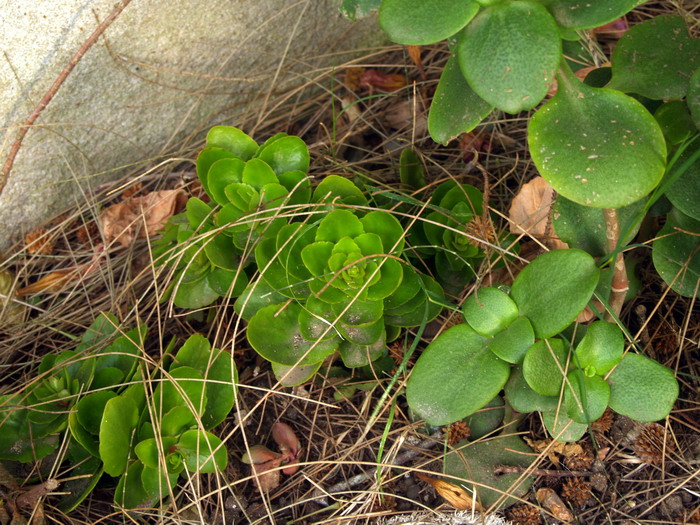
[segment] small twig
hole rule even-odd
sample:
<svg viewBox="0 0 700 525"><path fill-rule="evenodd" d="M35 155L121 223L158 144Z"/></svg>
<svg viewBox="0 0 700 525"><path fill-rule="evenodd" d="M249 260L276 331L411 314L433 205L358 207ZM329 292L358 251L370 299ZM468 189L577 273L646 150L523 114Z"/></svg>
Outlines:
<svg viewBox="0 0 700 525"><path fill-rule="evenodd" d="M68 63L54 81L52 85L39 102L25 122L21 125L17 137L13 143L0 173L0 194L2 194L7 182L18 152L21 146L22 142L28 131L51 101L75 66L104 32L126 7L132 0L121 0L121 1L80 47L71 58Z"/></svg>
<svg viewBox="0 0 700 525"><path fill-rule="evenodd" d="M329 505L328 501L324 494L330 494L348 491L354 487L375 478L376 474L376 470L370 470L351 477L345 481L337 483L325 491L317 489L313 492L317 503L325 507ZM438 431L426 439L422 441L412 449L398 455L391 463L393 465L404 465L426 450L430 449L441 443L443 436L442 432Z"/></svg>
<svg viewBox="0 0 700 525"><path fill-rule="evenodd" d="M613 275L609 300L610 310L606 312L605 319L610 322L614 322L615 317L619 316L626 296L629 288L629 281L627 275L623 254L620 250L615 257ZM620 236L620 229L617 211L614 209L604 209L604 213L606 226L606 234L608 245L608 250L612 252L617 249Z"/></svg>
<svg viewBox="0 0 700 525"><path fill-rule="evenodd" d="M505 465L499 465L494 468L494 475L498 476L508 474L520 474L526 472L529 474L536 476L542 476L558 478L571 477L581 477L590 476L594 473L583 471L564 471L545 469L530 469L526 467Z"/></svg>

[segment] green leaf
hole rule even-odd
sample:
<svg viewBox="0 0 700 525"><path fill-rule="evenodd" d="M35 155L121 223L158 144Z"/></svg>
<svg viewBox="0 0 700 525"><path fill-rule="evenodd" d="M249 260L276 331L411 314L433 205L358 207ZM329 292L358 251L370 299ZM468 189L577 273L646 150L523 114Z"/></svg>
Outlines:
<svg viewBox="0 0 700 525"><path fill-rule="evenodd" d="M126 469L131 447L132 435L138 423L139 415L136 407L131 399L127 397L119 396L108 401L105 406L99 432L99 453L104 465L104 471L113 476L120 476Z"/></svg>
<svg viewBox="0 0 700 525"><path fill-rule="evenodd" d="M248 321L263 307L282 303L286 298L280 294L263 279L260 279L249 284L234 303L234 311L245 320Z"/></svg>
<svg viewBox="0 0 700 525"><path fill-rule="evenodd" d="M290 171L299 170L303 172L308 172L310 159L308 149L305 143L301 138L294 136L284 136L266 146L265 145L257 155L260 160L264 161L273 169L276 174L281 174Z"/></svg>
<svg viewBox="0 0 700 525"><path fill-rule="evenodd" d="M696 160L685 172L681 174L667 190L665 194L672 204L676 208L685 215L697 221L700 221L700 160ZM682 154L677 161L676 166L680 166L699 150L700 146L696 140L696 143L687 148Z"/></svg>
<svg viewBox="0 0 700 525"><path fill-rule="evenodd" d="M140 442L135 446L134 451L139 460L146 466L155 469L160 467L160 457L165 454L167 454L170 448L177 443L178 439L174 437L165 437L160 440L160 443L154 438L147 439Z"/></svg>
<svg viewBox="0 0 700 525"><path fill-rule="evenodd" d="M89 495L100 480L103 472L102 463L98 457L90 457L89 453L85 450L76 442L71 442L68 451L68 457L72 465L71 472L71 478L61 484L61 491L67 493L60 498L58 506L59 509L66 514L73 511Z"/></svg>
<svg viewBox="0 0 700 525"><path fill-rule="evenodd" d="M311 183L306 173L299 170L294 170L278 175L279 183L287 189L290 194L288 205L299 205L308 204L311 200Z"/></svg>
<svg viewBox="0 0 700 525"><path fill-rule="evenodd" d="M198 155L196 163L196 169L198 177L203 187L207 193L211 195L208 183L208 173L211 166L216 162L222 159L233 158L238 158L235 154L225 149L218 147L205 147Z"/></svg>
<svg viewBox="0 0 700 525"><path fill-rule="evenodd" d="M687 98L687 104L696 127L700 130L700 66L692 76L689 83Z"/></svg>
<svg viewBox="0 0 700 525"><path fill-rule="evenodd" d="M466 299L463 305L463 311L464 317L471 327L478 333L487 337L492 336L503 330L518 317L518 308L513 300L504 292L496 288L486 287L476 291Z"/></svg>
<svg viewBox="0 0 700 525"><path fill-rule="evenodd" d="M513 364L517 364L522 362L527 351L535 342L534 333L532 326L528 319L524 317L518 317L515 321L502 331L494 335L489 344L489 348L495 355L508 362Z"/></svg>
<svg viewBox="0 0 700 525"><path fill-rule="evenodd" d="M523 375L529 386L536 392L544 396L559 396L563 380L567 372L567 354L562 339L545 339L537 341L527 352L523 362Z"/></svg>
<svg viewBox="0 0 700 525"><path fill-rule="evenodd" d="M470 416L465 420L470 431L469 436L469 440L477 440L491 433L500 427L503 423L505 413L504 400L499 396L497 396L481 409Z"/></svg>
<svg viewBox="0 0 700 525"><path fill-rule="evenodd" d="M359 344L348 338L342 341L339 346L339 351L345 366L349 368L356 368L368 365L383 355L386 348L386 338L383 323L379 322L374 325L378 326L380 335L372 343L364 344Z"/></svg>
<svg viewBox="0 0 700 525"><path fill-rule="evenodd" d="M160 432L162 436L178 436L184 431L198 424L195 414L185 405L180 405L172 408L162 416L160 423Z"/></svg>
<svg viewBox="0 0 700 525"><path fill-rule="evenodd" d="M178 473L169 473L160 467L154 468L144 466L141 475L141 480L145 493L150 497L159 500L169 494L173 488L177 485Z"/></svg>
<svg viewBox="0 0 700 525"><path fill-rule="evenodd" d="M399 164L400 180L403 185L412 190L418 190L423 189L426 185L425 173L420 159L414 150L410 148L404 148L401 153Z"/></svg>
<svg viewBox="0 0 700 525"><path fill-rule="evenodd" d="M130 464L125 474L121 476L117 485L114 498L116 504L128 509L141 507L146 508L152 507L156 499L147 493L142 484L141 477L144 467L142 461L135 461Z"/></svg>
<svg viewBox="0 0 700 525"><path fill-rule="evenodd" d="M663 134L657 122L639 102L617 91L589 87L577 80L565 65L558 76L559 86L557 94L531 118L529 127L528 140L533 159L540 173L559 194L582 205L604 208L620 208L641 199L657 186L665 172L666 146Z"/></svg>
<svg viewBox="0 0 700 525"><path fill-rule="evenodd" d="M444 474L454 477L448 481L455 483L458 478L460 484L470 491L476 491L476 498L484 508L488 508L499 502L498 508L510 505L526 494L534 480L533 476L524 476L519 473L498 475L494 473L497 466L512 466L528 469L536 456L519 436L507 435L473 443L461 441L455 446L458 450L450 452L444 458Z"/></svg>
<svg viewBox="0 0 700 525"><path fill-rule="evenodd" d="M474 0L424 0L417 2L410 0L383 0L379 12L379 24L392 41L406 45L425 45L441 41L453 35L469 23L479 10L479 6Z"/></svg>
<svg viewBox="0 0 700 525"><path fill-rule="evenodd" d="M273 183L277 184L279 181L273 169L265 162L258 158L254 158L245 163L241 182L249 185L259 190L267 184Z"/></svg>
<svg viewBox="0 0 700 525"><path fill-rule="evenodd" d="M208 174L209 193L216 202L221 205L227 205L229 202L224 190L229 185L235 183L240 183L242 179L243 170L246 164L240 159L236 158L226 158L217 161L210 166Z"/></svg>
<svg viewBox="0 0 700 525"><path fill-rule="evenodd" d="M353 238L364 233L363 223L350 211L343 209L339 209L328 213L320 223L316 235L316 241L326 241L336 243L345 237Z"/></svg>
<svg viewBox="0 0 700 525"><path fill-rule="evenodd" d="M598 27L619 18L646 0L616 0L594 1L570 0L538 0L548 8L560 26L575 29L586 29Z"/></svg>
<svg viewBox="0 0 700 525"><path fill-rule="evenodd" d="M681 100L673 100L664 103L655 110L654 117L660 125L668 144L673 145L679 145L693 135L697 130L686 102Z"/></svg>
<svg viewBox="0 0 700 525"><path fill-rule="evenodd" d="M545 8L532 1L522 1L502 2L482 10L460 35L457 53L462 72L475 93L488 103L508 113L514 114L535 107L545 96L552 83L561 58L561 42L556 24Z"/></svg>
<svg viewBox="0 0 700 525"><path fill-rule="evenodd" d="M367 200L360 189L351 181L343 177L336 175L328 175L320 182L314 191L312 201L316 203L324 202L329 203L334 201L348 205L367 206Z"/></svg>
<svg viewBox="0 0 700 525"><path fill-rule="evenodd" d="M207 227L213 218L211 206L200 199L192 196L186 203L186 215L192 229L197 230L201 233L201 226Z"/></svg>
<svg viewBox="0 0 700 525"><path fill-rule="evenodd" d="M218 294L225 297L237 297L243 292L248 284L248 279L246 273L241 270L235 270L231 271L220 268L213 268L206 276L209 287Z"/></svg>
<svg viewBox="0 0 700 525"><path fill-rule="evenodd" d="M581 424L588 424L600 418L607 407L610 397L610 388L603 378L599 376L587 377L580 368L570 371L567 376L568 382L565 387L564 398L564 403L568 417Z"/></svg>
<svg viewBox="0 0 700 525"><path fill-rule="evenodd" d="M608 378L610 386L610 408L619 413L638 421L654 421L667 417L671 411L679 393L679 386L672 370L646 357L637 354L627 353Z"/></svg>
<svg viewBox="0 0 700 525"><path fill-rule="evenodd" d="M545 396L534 391L528 384L523 375L522 366L516 366L512 371L509 379L504 388L506 398L511 407L518 412L525 413L540 411L544 412L556 409L559 403L559 396Z"/></svg>
<svg viewBox="0 0 700 525"><path fill-rule="evenodd" d="M106 390L102 390L90 394L82 398L76 405L77 421L89 432L96 435L99 434L105 406L110 399L116 397L116 393Z"/></svg>
<svg viewBox="0 0 700 525"><path fill-rule="evenodd" d="M404 247L404 231L399 221L392 215L384 211L379 210L375 210L364 215L360 220L366 233L372 233L378 235L381 239L384 252L378 253L400 253ZM364 250L363 254L368 255Z"/></svg>
<svg viewBox="0 0 700 525"><path fill-rule="evenodd" d="M583 338L576 348L575 353L575 364L585 371L586 375L604 375L621 360L624 350L624 337L617 325L603 321L595 321L589 325Z"/></svg>
<svg viewBox="0 0 700 525"><path fill-rule="evenodd" d="M81 338L81 342L76 349L76 353L81 353L87 350L93 350L106 340L118 332L120 324L116 316L110 313L103 312L98 315L90 326L86 329ZM42 367L39 368L39 373L45 372L54 366L53 362L46 361L46 365L44 365L44 360L42 360Z"/></svg>
<svg viewBox="0 0 700 525"><path fill-rule="evenodd" d="M438 143L445 145L462 133L471 131L493 110L493 106L488 103L476 94L465 80L456 57L450 57L444 68L429 110L428 127L431 138Z"/></svg>
<svg viewBox="0 0 700 525"><path fill-rule="evenodd" d="M184 282L176 283L175 294L173 298L174 304L180 308L193 309L198 309L209 305L216 301L221 296L212 287L206 276L192 282Z"/></svg>
<svg viewBox="0 0 700 525"><path fill-rule="evenodd" d="M385 310L384 320L387 325L399 327L412 327L419 326L424 322L429 322L436 318L442 310L445 299L444 292L438 283L429 276L420 273L420 278L422 282L422 290L414 297L417 301L412 300L401 306L401 310Z"/></svg>
<svg viewBox="0 0 700 525"><path fill-rule="evenodd" d="M567 327L586 306L595 289L600 273L593 258L583 251L572 249L556 250L540 255L520 272L513 283L510 295L517 305L521 314L527 317L532 324L536 337L541 338L552 337Z"/></svg>
<svg viewBox="0 0 700 525"><path fill-rule="evenodd" d="M323 361L308 365L292 366L288 366L277 363L271 363L272 369L276 379L284 386L297 386L306 382L312 377L313 377L322 365Z"/></svg>
<svg viewBox="0 0 700 525"><path fill-rule="evenodd" d="M227 126L214 126L209 131L206 138L206 142L207 146L225 149L244 161L248 160L254 155L258 148L257 143L249 136L238 128Z"/></svg>
<svg viewBox="0 0 700 525"><path fill-rule="evenodd" d="M631 27L615 46L611 59L613 76L609 87L626 92L633 92L651 99L683 98L688 92L689 79L700 66L700 40L691 38L684 20L680 15L661 15Z"/></svg>
<svg viewBox="0 0 700 525"><path fill-rule="evenodd" d="M373 11L379 9L382 0L342 0L342 3L339 9L343 16L353 21L368 15Z"/></svg>
<svg viewBox="0 0 700 525"><path fill-rule="evenodd" d="M215 266L222 269L232 271L236 270L238 266L238 259L236 250L231 241L231 238L221 233L211 233L202 241L205 254L211 263Z"/></svg>
<svg viewBox="0 0 700 525"><path fill-rule="evenodd" d="M655 268L662 278L676 292L686 297L692 297L696 295L700 278L700 222L684 215L675 208L667 217L667 221L665 225L658 233L653 245L652 255Z"/></svg>
<svg viewBox="0 0 700 525"><path fill-rule="evenodd" d="M580 249L595 257L602 257L609 252L606 233L604 210L579 204L558 194L555 202L552 215L552 223L558 236L572 248ZM646 200L642 199L617 210L621 234L629 232L626 238L621 240L621 245L625 245L635 237L639 229L640 223L636 220L642 214Z"/></svg>
<svg viewBox="0 0 700 525"><path fill-rule="evenodd" d="M84 449L96 458L100 458L99 449L99 442L96 436L87 431L78 421L77 412L73 411L68 415L68 427L73 438Z"/></svg>
<svg viewBox="0 0 700 525"><path fill-rule="evenodd" d="M301 308L297 303L293 302L288 304L280 304L268 306L260 309L250 321L247 330L248 341L254 349L267 360L288 366L317 364L336 349L337 343L335 339L318 342L313 342L305 340L299 331L299 316L301 312Z"/></svg>
<svg viewBox="0 0 700 525"><path fill-rule="evenodd" d="M197 430L191 430L182 434L177 445L177 449L182 454L186 469L190 472L207 473L221 472L226 468L228 456L226 447L222 446L222 441L216 436L208 432Z"/></svg>
<svg viewBox="0 0 700 525"><path fill-rule="evenodd" d="M186 406L201 416L204 412L206 405L206 401L205 385L202 374L197 370L188 366L182 366L170 370L170 377L165 377L161 383L157 388L154 395L154 409L159 413L165 413L177 406Z"/></svg>
<svg viewBox="0 0 700 525"><path fill-rule="evenodd" d="M563 442L573 442L577 441L584 435L587 430L587 425L575 422L567 416L563 408L559 410L555 409L547 412L542 412L542 418L546 428L551 436L558 441Z"/></svg>
<svg viewBox="0 0 700 525"><path fill-rule="evenodd" d="M478 334L467 325L453 326L428 345L416 363L407 384L406 391L407 400L410 407L417 415L431 425L446 425L463 418L475 412L495 397L507 381L510 371L509 365L494 355L488 348L488 340Z"/></svg>

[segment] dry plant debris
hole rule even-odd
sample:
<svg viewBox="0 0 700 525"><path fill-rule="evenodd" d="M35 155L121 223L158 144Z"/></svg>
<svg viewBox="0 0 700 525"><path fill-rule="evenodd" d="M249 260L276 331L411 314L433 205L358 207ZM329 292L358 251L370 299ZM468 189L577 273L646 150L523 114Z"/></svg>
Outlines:
<svg viewBox="0 0 700 525"><path fill-rule="evenodd" d="M46 228L37 228L27 234L24 239L25 249L29 254L36 255L52 255L54 248L54 242L49 232Z"/></svg>
<svg viewBox="0 0 700 525"><path fill-rule="evenodd" d="M506 511L506 517L513 522L514 525L540 525L543 523L540 510L535 506L524 503L516 504Z"/></svg>

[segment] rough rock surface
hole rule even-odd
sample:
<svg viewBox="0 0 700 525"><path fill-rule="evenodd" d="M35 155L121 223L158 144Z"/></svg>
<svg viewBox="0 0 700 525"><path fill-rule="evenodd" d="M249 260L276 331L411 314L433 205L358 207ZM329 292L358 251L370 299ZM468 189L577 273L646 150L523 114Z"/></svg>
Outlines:
<svg viewBox="0 0 700 525"><path fill-rule="evenodd" d="M354 24L340 17L336 0L302 0L284 3L277 0L133 0L97 43L83 57L25 139L8 182L0 198L0 250L50 215L89 198L90 185L155 165L163 154L192 157L191 147L175 152L175 145L195 143L213 123L238 124L245 114L255 122L283 87L306 82L316 67L341 63L350 56L332 53L378 43L383 37L372 17ZM3 52L0 56L0 119L4 133L0 154L3 163L17 130L78 48L115 6L115 0L4 0L0 22L0 32Z"/></svg>

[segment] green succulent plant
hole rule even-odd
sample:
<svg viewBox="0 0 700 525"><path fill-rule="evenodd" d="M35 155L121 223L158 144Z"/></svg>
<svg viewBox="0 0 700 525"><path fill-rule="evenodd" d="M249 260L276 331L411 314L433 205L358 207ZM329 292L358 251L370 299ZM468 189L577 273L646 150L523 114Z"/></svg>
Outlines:
<svg viewBox="0 0 700 525"><path fill-rule="evenodd" d="M192 309L209 305L221 297L237 297L249 283L244 269L252 260L251 254L257 242L261 239L274 236L280 228L288 222L284 208L309 203L311 188L307 173L309 165L309 154L305 143L299 138L282 133L272 137L260 146L250 137L236 127L216 126L208 132L206 146L197 157L197 174L210 202L194 197L189 199L185 212L171 218L155 248L155 255L174 269L171 281L174 305Z"/></svg>

